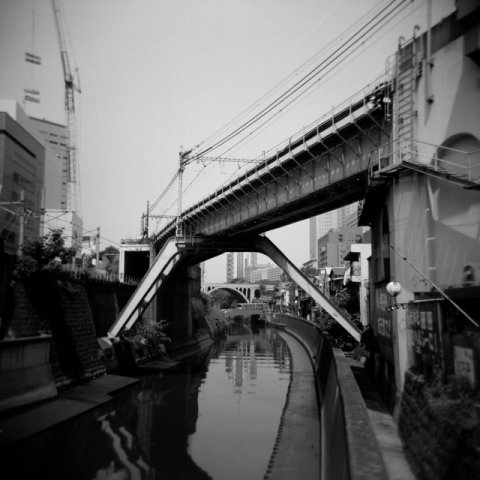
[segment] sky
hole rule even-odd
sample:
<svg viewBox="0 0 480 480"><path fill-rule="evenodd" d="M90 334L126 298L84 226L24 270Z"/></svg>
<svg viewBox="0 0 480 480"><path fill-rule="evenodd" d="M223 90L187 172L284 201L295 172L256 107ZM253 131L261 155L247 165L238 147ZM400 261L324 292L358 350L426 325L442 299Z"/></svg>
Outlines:
<svg viewBox="0 0 480 480"><path fill-rule="evenodd" d="M103 247L119 244L120 239L139 236L141 215L164 191L177 170L179 150L208 145L228 130L220 130L244 111L244 120L272 98L288 85L300 78L307 68L317 64L340 42L341 34L375 8L390 3L376 0L119 0L62 0L61 4L71 67L79 69L81 93L76 95L76 115L82 215L86 232L100 227ZM0 98L22 100L24 87L40 90L41 103L24 105L29 115L65 124L63 76L51 0L0 0ZM320 81L310 93L277 116L275 120L235 148L214 150L214 155L253 160L302 129L375 80L384 72L387 58L394 53L400 36L411 38L416 23L424 30L426 23L426 0L415 0L370 43L359 45L355 53L332 75ZM245 164L213 162L207 166L194 162L186 168L184 183L189 188L183 195L184 208L192 205L243 168ZM309 259L308 220L266 234L299 266ZM152 213L159 215L176 213L177 187L175 183ZM224 258L207 263L206 281L225 280ZM454 0L434 0L432 23L453 10ZM27 51L41 56L42 64L35 67L23 60ZM162 226L166 220L151 219L151 233Z"/></svg>

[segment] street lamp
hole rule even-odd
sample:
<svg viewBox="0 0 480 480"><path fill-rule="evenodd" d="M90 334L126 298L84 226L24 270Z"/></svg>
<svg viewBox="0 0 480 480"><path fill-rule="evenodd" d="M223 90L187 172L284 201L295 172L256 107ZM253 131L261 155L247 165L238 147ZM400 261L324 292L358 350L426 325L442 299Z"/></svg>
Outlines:
<svg viewBox="0 0 480 480"><path fill-rule="evenodd" d="M386 289L387 293L392 297L394 298L398 296L402 289L400 282L392 281L387 284Z"/></svg>

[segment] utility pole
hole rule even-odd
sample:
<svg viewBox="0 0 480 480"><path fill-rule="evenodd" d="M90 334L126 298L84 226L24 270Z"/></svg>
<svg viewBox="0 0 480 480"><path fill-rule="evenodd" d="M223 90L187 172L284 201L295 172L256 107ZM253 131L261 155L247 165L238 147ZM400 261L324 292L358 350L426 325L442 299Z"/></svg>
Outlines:
<svg viewBox="0 0 480 480"><path fill-rule="evenodd" d="M149 232L149 224L150 210L149 201L147 201L146 217L145 220L143 236L147 237L148 240Z"/></svg>
<svg viewBox="0 0 480 480"><path fill-rule="evenodd" d="M183 148L181 145L179 155L179 164L178 187L178 204L176 224L176 237L179 238L183 237L183 227L181 219L182 211L182 205L183 183L183 174L185 167L189 162L188 155L193 151L191 149L183 153Z"/></svg>
<svg viewBox="0 0 480 480"><path fill-rule="evenodd" d="M220 157L208 157L196 156L188 157L193 150L193 148L184 152L183 150L183 146L180 146L179 159L178 182L178 205L176 221L176 237L180 238L184 236L183 226L181 218L182 214L183 177L183 175L186 166L194 160L201 161L205 160L223 162L246 163L262 163L262 160L242 159L236 159Z"/></svg>
<svg viewBox="0 0 480 480"><path fill-rule="evenodd" d="M18 256L22 256L22 247L24 243L24 237L25 215L25 203L24 201L25 195L23 187L20 191L20 203L19 226L19 235Z"/></svg>
<svg viewBox="0 0 480 480"><path fill-rule="evenodd" d="M100 259L100 227L97 227L96 242L96 268L98 271Z"/></svg>

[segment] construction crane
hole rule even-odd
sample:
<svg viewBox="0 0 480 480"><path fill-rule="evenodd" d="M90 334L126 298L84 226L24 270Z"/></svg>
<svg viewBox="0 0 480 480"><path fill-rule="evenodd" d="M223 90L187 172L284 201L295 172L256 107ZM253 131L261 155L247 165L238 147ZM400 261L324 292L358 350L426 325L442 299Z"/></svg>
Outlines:
<svg viewBox="0 0 480 480"><path fill-rule="evenodd" d="M239 159L220 157L214 157L190 156L193 150L191 149L183 152L183 147L180 147L179 158L178 183L178 205L176 221L176 237L183 237L182 211L183 180L183 175L186 166L194 161L202 162L204 161L232 162L239 163L261 163L263 160L245 159Z"/></svg>
<svg viewBox="0 0 480 480"><path fill-rule="evenodd" d="M77 172L77 148L76 125L75 104L74 91L81 93L78 71L76 68L76 75L77 81L76 83L70 65L66 41L62 25L60 7L58 0L52 0L52 5L60 50L61 61L62 65L65 89L65 108L67 124L66 160L67 174L67 211L76 212L78 207L77 202L78 177Z"/></svg>

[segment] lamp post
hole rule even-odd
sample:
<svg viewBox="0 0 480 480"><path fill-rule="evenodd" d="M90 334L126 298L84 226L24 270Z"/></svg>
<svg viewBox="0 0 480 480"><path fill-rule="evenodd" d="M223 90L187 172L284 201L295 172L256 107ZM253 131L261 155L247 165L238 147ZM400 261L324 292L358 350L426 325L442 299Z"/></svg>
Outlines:
<svg viewBox="0 0 480 480"><path fill-rule="evenodd" d="M393 310L395 308L399 309L398 308L396 298L400 293L402 289L400 282L392 281L386 285L386 290L389 296L390 295L394 300L394 306L388 307L389 310Z"/></svg>
<svg viewBox="0 0 480 480"><path fill-rule="evenodd" d="M399 294L401 292L402 288L400 283L395 281L392 281L387 284L386 289L387 292L391 297L396 298Z"/></svg>

